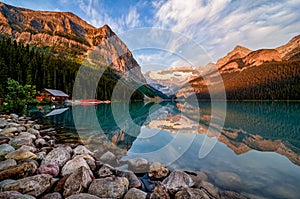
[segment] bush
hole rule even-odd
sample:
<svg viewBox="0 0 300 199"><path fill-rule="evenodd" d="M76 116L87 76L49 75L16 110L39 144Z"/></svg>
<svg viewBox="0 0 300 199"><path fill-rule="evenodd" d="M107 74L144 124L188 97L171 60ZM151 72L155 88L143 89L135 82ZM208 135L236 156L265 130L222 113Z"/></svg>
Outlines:
<svg viewBox="0 0 300 199"><path fill-rule="evenodd" d="M3 111L9 113L13 113L11 112L22 114L26 111L27 106L30 105L36 104L39 102L35 99L36 91L35 86L29 85L22 86L19 82L9 78L7 82L7 89L8 91L4 99Z"/></svg>

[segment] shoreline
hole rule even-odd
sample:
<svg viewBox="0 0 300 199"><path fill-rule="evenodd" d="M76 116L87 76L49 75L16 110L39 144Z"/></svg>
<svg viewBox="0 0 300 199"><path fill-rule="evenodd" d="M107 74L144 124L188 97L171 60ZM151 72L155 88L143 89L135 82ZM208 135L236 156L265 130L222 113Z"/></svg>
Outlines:
<svg viewBox="0 0 300 199"><path fill-rule="evenodd" d="M89 198L93 199L102 198L206 198L246 198L245 196L230 190L223 190L212 184L209 179L208 175L202 171L185 171L177 170L171 171L169 168L158 162L149 162L145 159L141 158L132 159L125 161L119 161L116 155L108 151L101 154L91 151L81 144L66 144L57 143L55 128L47 128L28 117L20 117L16 114L0 115L0 198L28 198L57 199L66 198L70 199Z"/></svg>

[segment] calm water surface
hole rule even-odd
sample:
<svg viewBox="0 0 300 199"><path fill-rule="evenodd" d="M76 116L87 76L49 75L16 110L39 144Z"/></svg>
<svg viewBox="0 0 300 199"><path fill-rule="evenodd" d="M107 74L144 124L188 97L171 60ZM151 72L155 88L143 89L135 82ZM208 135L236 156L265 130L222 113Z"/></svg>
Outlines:
<svg viewBox="0 0 300 199"><path fill-rule="evenodd" d="M96 106L75 106L58 115L47 117L43 119L45 123L50 123L56 126L60 132L59 136L62 142L82 142L91 149L103 152L109 150L120 156L124 160L137 157L142 157L152 161L160 161L174 169L180 169L194 171L202 170L208 174L211 182L223 189L237 191L251 198L300 198L300 103L265 102L261 103L251 102L229 102L225 104L214 105L213 109L209 102L201 102L198 104L177 104L167 103L155 104L133 103L129 105L122 103L117 103L110 105L103 104ZM201 149L206 149L205 155L201 154Z"/></svg>

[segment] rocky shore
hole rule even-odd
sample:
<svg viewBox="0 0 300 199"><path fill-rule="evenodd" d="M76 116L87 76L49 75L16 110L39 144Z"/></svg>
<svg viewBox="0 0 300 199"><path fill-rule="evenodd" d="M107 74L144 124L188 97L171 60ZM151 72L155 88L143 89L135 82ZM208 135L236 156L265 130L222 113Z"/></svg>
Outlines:
<svg viewBox="0 0 300 199"><path fill-rule="evenodd" d="M21 199L32 199L36 198L49 199L60 199L64 198L73 199L126 198L124 199L163 198L201 198L205 199L216 198L224 199L227 198L247 198L240 194L229 190L223 190L213 185L210 181L206 173L202 171L193 172L187 171L171 170L159 162L149 162L143 158L139 158L126 161L121 161L112 153L108 151L102 154L89 150L85 146L78 144L61 144L56 139L56 131L52 128L46 128L27 117L20 117L16 114L0 115L0 198Z"/></svg>

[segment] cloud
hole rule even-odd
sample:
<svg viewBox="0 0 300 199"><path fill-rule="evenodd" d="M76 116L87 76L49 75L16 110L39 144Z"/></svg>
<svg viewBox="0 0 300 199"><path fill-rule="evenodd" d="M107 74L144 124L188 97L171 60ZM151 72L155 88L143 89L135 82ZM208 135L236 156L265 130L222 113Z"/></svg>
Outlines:
<svg viewBox="0 0 300 199"><path fill-rule="evenodd" d="M131 7L133 8L130 8L129 12L125 19L126 24L124 24L128 27L133 28L137 27L141 25L140 16L138 12L137 11L136 7Z"/></svg>
<svg viewBox="0 0 300 199"><path fill-rule="evenodd" d="M198 0L185 1L177 0L171 0L160 4L156 0L153 4L154 9L156 9L155 16L154 25L180 32L186 35L204 47L208 53L215 61L239 44L253 49L264 48L273 48L283 44L292 37L300 33L300 29L299 12L296 11L300 9L300 0L284 1L273 1L269 0L253 1L239 0L241 1L217 0L208 1Z"/></svg>

